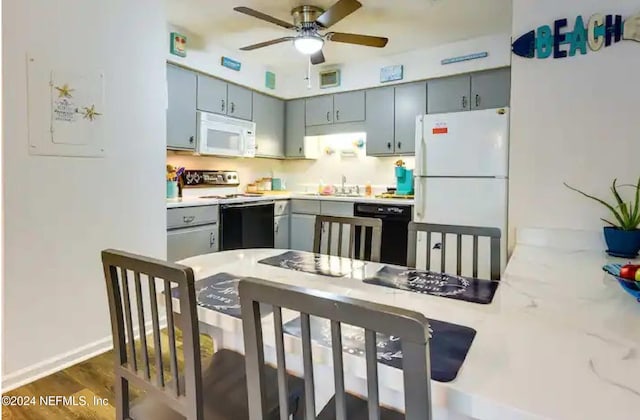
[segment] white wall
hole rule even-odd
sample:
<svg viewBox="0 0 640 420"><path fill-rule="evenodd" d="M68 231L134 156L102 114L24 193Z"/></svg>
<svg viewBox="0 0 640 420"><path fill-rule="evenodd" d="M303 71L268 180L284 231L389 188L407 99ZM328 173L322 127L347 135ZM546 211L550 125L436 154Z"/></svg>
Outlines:
<svg viewBox="0 0 640 420"><path fill-rule="evenodd" d="M334 92L380 86L380 69L385 66L400 64L404 65L404 79L397 83L421 80L487 69L509 66L510 62L510 37L507 33L488 36L452 43L436 47L409 51L404 53L386 56L382 54L377 58L360 62L351 63L335 66L313 66L312 89L308 89L305 79L305 72L298 72L285 75L287 83L284 87L284 97L289 98L309 96ZM341 68L341 86L334 88L319 89L317 72L329 68ZM489 52L486 58L446 65L441 64L440 60L480 52Z"/></svg>
<svg viewBox="0 0 640 420"><path fill-rule="evenodd" d="M515 228L532 226L541 227L599 230L602 225L600 217L609 216L604 208L565 188L562 184L566 182L597 195L609 198L609 187L614 177L627 183L636 182L640 174L640 120L638 116L640 44L632 41L623 41L599 51L562 59L527 59L514 56L512 64L512 100L510 175L510 228L512 235ZM567 17L572 28L575 17L580 14L587 19L594 13L631 15L640 12L640 5L637 0L620 0L613 2L598 0L541 0L534 2L527 0L514 0L513 34L515 38L541 25L553 25L554 20Z"/></svg>
<svg viewBox="0 0 640 420"><path fill-rule="evenodd" d="M237 71L221 66L221 56L237 59L235 52L218 47L214 42L209 42L183 28L167 24L166 45L166 54L167 60L241 85L279 97L284 97L284 85L286 81L271 67L255 60L245 59L239 60L241 64L241 70ZM169 53L170 32L176 31L187 36L187 57L180 57ZM265 74L267 70L274 71L276 75L276 89L265 88Z"/></svg>
<svg viewBox="0 0 640 420"><path fill-rule="evenodd" d="M167 44L165 10L157 0L112 0L99 2L80 0L21 0L3 2L3 40L4 128L3 157L5 188L3 199L5 232L4 321L3 387L10 387L72 361L111 347L109 315L100 255L102 248L113 247L163 258L166 254L165 184L151 181L165 177L165 63ZM99 159L29 156L28 149L26 54L49 59L55 69L74 69L80 72L95 69L103 71L106 79L104 119L107 156Z"/></svg>

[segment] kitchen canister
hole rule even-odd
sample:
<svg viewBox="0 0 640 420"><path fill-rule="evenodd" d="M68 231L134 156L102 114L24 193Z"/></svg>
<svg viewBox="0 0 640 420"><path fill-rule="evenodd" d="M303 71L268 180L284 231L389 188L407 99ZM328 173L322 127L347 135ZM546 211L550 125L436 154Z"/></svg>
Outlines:
<svg viewBox="0 0 640 420"><path fill-rule="evenodd" d="M272 178L271 182L272 184L272 190L277 191L285 190L284 189L283 184L281 179L279 178Z"/></svg>
<svg viewBox="0 0 640 420"><path fill-rule="evenodd" d="M173 199L177 197L178 195L178 182L176 181L167 181L166 194L166 198L169 199Z"/></svg>

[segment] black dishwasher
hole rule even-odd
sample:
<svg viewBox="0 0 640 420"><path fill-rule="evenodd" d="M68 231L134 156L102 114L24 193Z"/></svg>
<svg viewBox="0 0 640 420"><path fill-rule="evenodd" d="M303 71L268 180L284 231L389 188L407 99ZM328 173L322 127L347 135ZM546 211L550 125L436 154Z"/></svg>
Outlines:
<svg viewBox="0 0 640 420"><path fill-rule="evenodd" d="M361 217L377 218L382 220L381 262L395 265L406 266L407 258L408 224L411 222L412 206L408 205L397 205L366 203L354 203L354 216ZM369 228L365 233L365 240L367 245L371 243L371 232ZM370 259L370 245L365 247L365 259ZM359 249L359 242L360 234L356 229L356 240L355 249Z"/></svg>
<svg viewBox="0 0 640 420"><path fill-rule="evenodd" d="M221 250L227 250L253 248L274 248L274 202L250 202L238 204L223 204L220 208L220 238Z"/></svg>

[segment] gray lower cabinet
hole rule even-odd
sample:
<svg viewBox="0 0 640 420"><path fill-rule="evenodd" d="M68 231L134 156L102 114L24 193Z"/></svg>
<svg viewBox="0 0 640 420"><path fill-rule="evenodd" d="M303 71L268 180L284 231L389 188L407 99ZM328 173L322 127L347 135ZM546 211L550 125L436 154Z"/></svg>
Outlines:
<svg viewBox="0 0 640 420"><path fill-rule="evenodd" d="M196 97L197 85L195 73L170 64L167 67L167 81L168 97L167 120L167 148L171 149L188 150L194 150L197 129L196 112Z"/></svg>
<svg viewBox="0 0 640 420"><path fill-rule="evenodd" d="M252 120L252 100L253 92L249 89L233 84L228 84L227 101L228 99L227 115L237 118L247 120Z"/></svg>
<svg viewBox="0 0 640 420"><path fill-rule="evenodd" d="M281 249L286 249L290 248L289 227L290 217L286 215L274 217L274 247Z"/></svg>
<svg viewBox="0 0 640 420"><path fill-rule="evenodd" d="M395 154L415 154L415 139L416 117L426 114L427 88L427 84L423 82L414 83L397 86L395 89L395 115L394 122L395 150Z"/></svg>
<svg viewBox="0 0 640 420"><path fill-rule="evenodd" d="M304 142L305 132L305 99L287 100L285 107L285 156L295 158L304 158L305 156Z"/></svg>
<svg viewBox="0 0 640 420"><path fill-rule="evenodd" d="M366 153L371 156L390 155L394 153L395 137L395 108L394 104L395 88L391 86L386 87L371 89L366 92L366 114L365 129L367 134L366 145Z"/></svg>
<svg viewBox="0 0 640 420"><path fill-rule="evenodd" d="M167 233L167 259L172 262L193 256L215 252L219 251L218 236L218 223L213 223L205 225L193 227L170 230Z"/></svg>
<svg viewBox="0 0 640 420"><path fill-rule="evenodd" d="M315 215L305 214L292 214L290 222L290 249L312 252L313 250L313 246L315 222Z"/></svg>
<svg viewBox="0 0 640 420"><path fill-rule="evenodd" d="M258 156L284 158L285 132L284 134L285 116L285 105L284 101L274 97L255 92L253 95L253 120L256 124L256 155Z"/></svg>
<svg viewBox="0 0 640 420"><path fill-rule="evenodd" d="M354 91L350 92L340 93L333 95L334 119L334 123L340 123L361 121L365 121L365 91Z"/></svg>
<svg viewBox="0 0 640 420"><path fill-rule="evenodd" d="M471 75L462 75L460 76L448 77L440 79L436 79L428 82L427 113L431 114L466 111L470 110L471 102L470 98L471 92Z"/></svg>
<svg viewBox="0 0 640 420"><path fill-rule="evenodd" d="M510 68L504 68L502 69L494 70L483 72L475 73L471 75L471 110L491 109L509 106L510 100L511 73Z"/></svg>
<svg viewBox="0 0 640 420"><path fill-rule="evenodd" d="M218 79L208 76L202 74L198 74L197 79L198 83L197 90L197 110L226 115L228 106L227 99L227 93L228 83Z"/></svg>
<svg viewBox="0 0 640 420"><path fill-rule="evenodd" d="M305 116L306 126L312 126L330 124L334 123L333 114L334 105L333 102L333 95L325 95L316 97L305 99Z"/></svg>

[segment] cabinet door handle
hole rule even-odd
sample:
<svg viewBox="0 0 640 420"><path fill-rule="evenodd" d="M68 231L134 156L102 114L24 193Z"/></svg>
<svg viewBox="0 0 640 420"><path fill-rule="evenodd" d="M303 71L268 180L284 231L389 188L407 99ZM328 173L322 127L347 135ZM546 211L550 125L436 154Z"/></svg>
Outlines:
<svg viewBox="0 0 640 420"><path fill-rule="evenodd" d="M189 141L190 143L194 143L194 136L190 136Z"/></svg>
<svg viewBox="0 0 640 420"><path fill-rule="evenodd" d="M390 149L391 149L392 145L392 143L390 142L387 143L387 148Z"/></svg>
<svg viewBox="0 0 640 420"><path fill-rule="evenodd" d="M221 101L221 111L225 111L225 101L223 98Z"/></svg>
<svg viewBox="0 0 640 420"><path fill-rule="evenodd" d="M397 144L398 149L401 149L401 144L403 143L399 142Z"/></svg>
<svg viewBox="0 0 640 420"><path fill-rule="evenodd" d="M231 113L233 114L235 111L235 106L234 102L231 102Z"/></svg>
<svg viewBox="0 0 640 420"><path fill-rule="evenodd" d="M277 222L275 225L275 233L277 234L279 231L279 225Z"/></svg>
<svg viewBox="0 0 640 420"><path fill-rule="evenodd" d="M465 109L467 108L467 98L468 97L464 96L462 98L462 108Z"/></svg>
<svg viewBox="0 0 640 420"><path fill-rule="evenodd" d="M210 248L213 248L215 244L215 237L213 232L211 232L210 235Z"/></svg>
<svg viewBox="0 0 640 420"><path fill-rule="evenodd" d="M480 105L480 96L481 95L477 94L475 96L475 103L476 107L479 107Z"/></svg>
<svg viewBox="0 0 640 420"><path fill-rule="evenodd" d="M341 119L339 117L339 110L336 110L336 120L337 120Z"/></svg>
<svg viewBox="0 0 640 420"><path fill-rule="evenodd" d="M303 149L302 147L299 147L299 153L302 153Z"/></svg>
<svg viewBox="0 0 640 420"><path fill-rule="evenodd" d="M328 111L326 115L327 121L330 121L330 112Z"/></svg>
<svg viewBox="0 0 640 420"><path fill-rule="evenodd" d="M186 223L190 223L194 221L195 220L195 216L183 216L183 222Z"/></svg>

